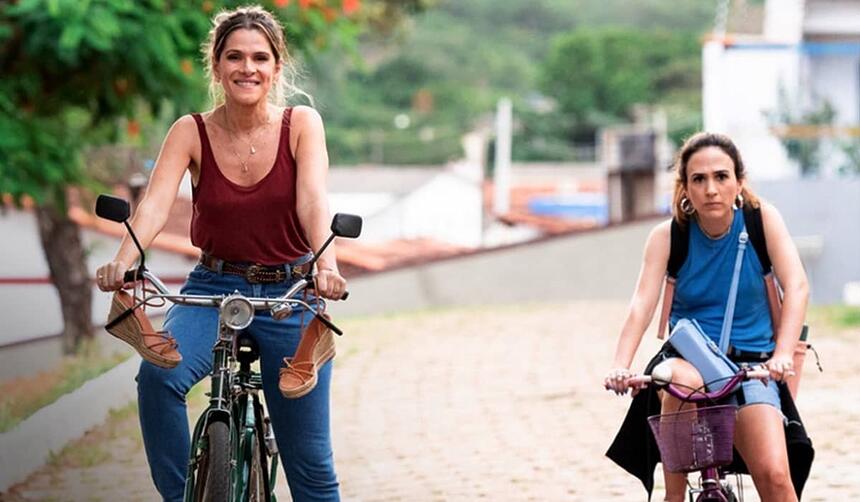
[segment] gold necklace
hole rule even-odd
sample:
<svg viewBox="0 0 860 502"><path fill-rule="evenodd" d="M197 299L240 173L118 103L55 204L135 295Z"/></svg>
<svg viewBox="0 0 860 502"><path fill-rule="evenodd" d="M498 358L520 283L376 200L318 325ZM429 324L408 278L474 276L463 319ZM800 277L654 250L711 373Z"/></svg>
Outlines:
<svg viewBox="0 0 860 502"><path fill-rule="evenodd" d="M249 136L249 140L242 140L249 145L249 152L245 160L241 157L234 146L235 138L231 127L226 127L230 140L230 148L234 155L239 161L242 167L242 172L246 173L249 171L247 163L250 159L252 155L256 154L257 149L255 147L253 142L260 133L260 131L266 130L271 121L267 111L267 120L260 126ZM225 124L229 125L229 121L227 117L226 107L224 110L225 118Z"/></svg>

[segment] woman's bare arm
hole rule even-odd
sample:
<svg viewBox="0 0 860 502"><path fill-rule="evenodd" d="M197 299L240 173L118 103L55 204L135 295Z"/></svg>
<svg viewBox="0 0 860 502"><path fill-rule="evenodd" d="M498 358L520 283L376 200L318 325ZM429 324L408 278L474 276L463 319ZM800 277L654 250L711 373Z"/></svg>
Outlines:
<svg viewBox="0 0 860 502"><path fill-rule="evenodd" d="M784 293L779 332L775 334L776 346L773 359L781 358L785 360L791 360L795 346L799 338L806 313L809 291L808 281L797 249L780 214L774 206L762 202L762 219L767 245L767 251L773 265L775 273Z"/></svg>
<svg viewBox="0 0 860 502"><path fill-rule="evenodd" d="M142 247L146 249L161 231L166 223L170 210L176 198L181 180L191 161L191 151L199 142L196 126L191 116L183 116L173 124L164 141L144 195L130 223ZM122 241L113 261L100 267L97 272L97 279L102 290L115 290L123 285L122 277L140 255L130 238L126 236Z"/></svg>
<svg viewBox="0 0 860 502"><path fill-rule="evenodd" d="M650 233L646 243L643 260L636 288L630 304L629 311L620 336L618 342L613 362L613 368L629 368L631 364L645 331L653 318L660 296L660 290L666 274L670 248L670 229L671 219L656 226Z"/></svg>
<svg viewBox="0 0 860 502"><path fill-rule="evenodd" d="M316 250L320 248L328 237L331 218L328 202L327 189L328 157L325 140L325 134L322 119L317 111L307 106L296 106L291 115L291 145L297 165L297 213L303 229L312 249ZM340 298L347 285L338 272L334 243L318 259L318 269L317 284L321 295L328 298Z"/></svg>

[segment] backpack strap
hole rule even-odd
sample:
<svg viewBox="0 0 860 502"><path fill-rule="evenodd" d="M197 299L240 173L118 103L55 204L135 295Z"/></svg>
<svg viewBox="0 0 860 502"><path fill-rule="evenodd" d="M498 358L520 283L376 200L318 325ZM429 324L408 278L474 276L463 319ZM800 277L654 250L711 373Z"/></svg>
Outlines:
<svg viewBox="0 0 860 502"><path fill-rule="evenodd" d="M772 264L768 255L765 235L763 227L761 208L755 208L748 206L744 206L743 210L743 214L750 242L755 250L765 275L769 274L772 270Z"/></svg>
<svg viewBox="0 0 860 502"><path fill-rule="evenodd" d="M671 277L667 275L664 287L660 319L658 327L658 333L657 335L660 340L664 339L667 331L668 321L674 296L675 278Z"/></svg>
<svg viewBox="0 0 860 502"><path fill-rule="evenodd" d="M677 279L680 269L686 260L689 250L689 224L682 226L674 217L671 221L670 240L670 254L667 269L667 275L673 279Z"/></svg>
<svg viewBox="0 0 860 502"><path fill-rule="evenodd" d="M670 254L667 266L667 274L664 286L660 319L658 327L658 339L664 339L667 332L668 322L674 295L675 283L680 269L686 260L689 249L689 225L682 226L675 218L672 218L670 228Z"/></svg>

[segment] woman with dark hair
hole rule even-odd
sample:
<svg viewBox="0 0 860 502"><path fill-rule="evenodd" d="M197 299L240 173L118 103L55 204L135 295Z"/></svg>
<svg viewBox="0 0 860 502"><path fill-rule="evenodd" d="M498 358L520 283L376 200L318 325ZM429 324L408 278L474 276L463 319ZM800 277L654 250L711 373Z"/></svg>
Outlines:
<svg viewBox="0 0 860 502"><path fill-rule="evenodd" d="M190 173L193 187L192 242L203 251L200 262L189 275L182 292L189 294L229 294L236 289L249 296L282 296L292 283L294 273L304 273L313 249L319 249L327 238L330 219L326 190L328 162L322 119L310 106L284 107L285 94L302 93L292 85L291 59L286 49L282 27L272 15L260 7L247 7L217 14L204 50L214 103L212 111L180 117L168 132L147 188L131 224L142 246L146 248L163 228L185 172ZM164 365L144 361L137 376L140 420L145 447L154 483L165 501L182 501L190 446L190 436L185 399L187 392L211 370L211 350L217 334L217 310L173 305L165 319L166 334L145 334L144 341ZM279 370L283 358L295 353L303 328L300 313L280 321L259 313L246 331L259 345L264 392L293 500L339 500L338 485L334 469L329 424L329 391L331 363L320 366L316 388L304 397L287 401L279 392ZM123 274L137 259L136 247L126 237L113 260L97 270L97 283L104 292L123 287ZM318 260L316 295L338 300L347 288L338 270L332 245Z"/></svg>
<svg viewBox="0 0 860 502"><path fill-rule="evenodd" d="M725 135L703 132L690 137L680 150L675 163L676 175L673 202L673 219L688 240L687 255L674 280L674 294L669 305L669 322L672 326L682 318L695 319L709 338L718 344L737 256L739 236L745 229L745 212L760 219L766 241L766 250L784 292L783 307L779 319L772 319L764 277L766 273L756 253L744 253L741 267L728 355L732 360L765 364L774 380L781 382L791 374L793 353L800 335L808 300L808 283L797 250L779 213L772 205L759 201L749 187L745 168L735 144ZM757 381L740 389L735 445L752 477L758 492L765 501L796 501L801 487L794 487L790 473L783 413L791 398L772 379L766 387ZM627 391L631 364L642 337L654 314L670 262L673 221L657 224L647 239L642 266L627 318L620 336L611 369L603 382L606 388L621 394ZM666 361L671 365L673 380L693 388L700 388L704 382L698 370L666 344L648 366L646 374L659 362ZM656 460L650 463L651 475L646 466L631 467L623 442L631 442L632 414L646 413L635 403L608 455L629 471L641 476L648 489ZM683 501L685 496L686 476L665 471L667 501ZM668 412L677 411L684 405L666 392L659 391L660 406ZM636 421L637 435L648 429Z"/></svg>

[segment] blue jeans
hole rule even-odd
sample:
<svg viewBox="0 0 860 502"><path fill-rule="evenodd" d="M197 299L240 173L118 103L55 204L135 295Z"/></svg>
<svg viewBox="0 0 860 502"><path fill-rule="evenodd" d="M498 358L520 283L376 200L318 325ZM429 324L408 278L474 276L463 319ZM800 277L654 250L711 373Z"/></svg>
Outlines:
<svg viewBox="0 0 860 502"><path fill-rule="evenodd" d="M338 481L335 474L330 434L329 401L331 361L319 369L318 383L314 390L302 398L289 400L282 397L278 389L279 370L283 358L294 354L300 338L302 317L306 325L312 316L297 309L288 319L275 322L267 311L258 311L253 323L245 330L258 343L264 394L292 497L296 501L339 501ZM145 449L155 485L164 501L182 501L190 447L190 435L185 394L198 382L210 373L212 365L212 349L217 337L218 313L217 308L174 305L167 313L164 326L178 342L182 360L174 369L163 369L144 361L137 376L139 413ZM236 290L247 296L272 297L284 294L292 280L274 284L250 284L241 276L217 273L198 265L191 271L181 293L206 295L228 294Z"/></svg>

